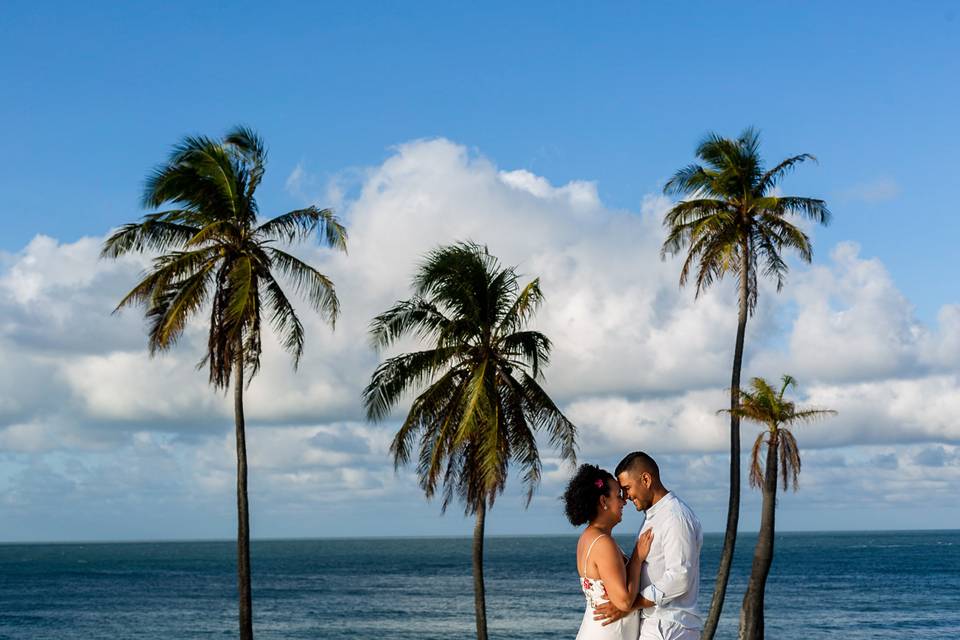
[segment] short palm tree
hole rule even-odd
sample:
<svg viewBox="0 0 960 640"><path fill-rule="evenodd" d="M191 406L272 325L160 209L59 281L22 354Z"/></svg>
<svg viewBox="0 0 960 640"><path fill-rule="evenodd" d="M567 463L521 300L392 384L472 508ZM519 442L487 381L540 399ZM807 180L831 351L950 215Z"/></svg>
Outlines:
<svg viewBox="0 0 960 640"><path fill-rule="evenodd" d="M145 215L140 222L124 225L104 242L102 257L115 258L134 251L157 254L148 273L118 304L117 311L129 305L143 305L149 324L148 343L151 355L174 346L190 319L206 308L210 310L207 352L198 366L208 368L210 384L225 391L233 383L237 461L238 573L240 639L253 638L250 574L248 496L243 392L245 375L252 377L259 368L263 311L297 366L304 348L304 328L276 276L284 276L332 326L340 307L332 280L283 249L286 244L311 238L316 231L330 247L345 251L346 231L330 210L313 207L292 211L264 222L259 220L255 192L264 174L266 153L262 140L249 128L237 127L220 141L204 137L186 137L175 147L168 161L149 175L143 196L143 206L154 210L170 203L171 209Z"/></svg>
<svg viewBox="0 0 960 640"><path fill-rule="evenodd" d="M830 410L797 407L794 402L784 398L787 389L797 384L790 375L784 375L778 392L763 378L752 378L750 391L740 391L740 402L737 408L723 411L729 413L734 412L741 418L763 425L764 429L758 435L752 448L749 478L751 486L762 488L761 523L754 554L751 574L741 611L739 636L740 640L762 640L764 636L764 602L765 586L774 555L776 493L778 481L778 463L784 491L792 482L793 490L797 489L801 463L798 445L790 427L796 423L809 422L837 412ZM760 459L764 443L767 447L765 464L761 465Z"/></svg>
<svg viewBox="0 0 960 640"><path fill-rule="evenodd" d="M759 132L749 127L735 141L710 133L698 146L695 154L704 164L692 164L676 172L665 186L665 193L685 197L665 215L664 224L669 232L661 250L662 257L688 250L680 275L681 287L694 272L697 296L722 276L733 274L738 280L738 322L730 387L730 487L725 537L713 597L702 634L703 640L712 640L721 614L736 542L740 499L740 418L737 412L746 323L756 304L758 292L758 272L775 280L778 291L782 288L788 267L781 254L784 249L793 249L805 262L813 259L810 238L789 220L794 216L824 224L828 223L831 214L823 200L804 197L775 195L775 189L786 175L801 162L815 159L807 153L785 159L770 169L765 169L759 151Z"/></svg>
<svg viewBox="0 0 960 640"><path fill-rule="evenodd" d="M370 420L382 421L409 391L426 388L415 398L390 448L397 468L409 461L416 446L420 484L429 500L440 490L444 512L455 496L462 501L466 515L476 515L473 543L473 562L477 639L487 640L483 572L483 544L485 513L505 487L511 461L522 468L528 504L542 473L535 432L543 429L564 460L575 462L575 427L561 412L538 382L548 361L551 344L544 334L524 328L543 298L537 279L520 288L514 268L503 268L484 248L472 243L461 243L431 251L414 279L414 295L375 318L370 329L373 345L382 349L411 334L429 342L429 348L389 358L377 368L362 396Z"/></svg>

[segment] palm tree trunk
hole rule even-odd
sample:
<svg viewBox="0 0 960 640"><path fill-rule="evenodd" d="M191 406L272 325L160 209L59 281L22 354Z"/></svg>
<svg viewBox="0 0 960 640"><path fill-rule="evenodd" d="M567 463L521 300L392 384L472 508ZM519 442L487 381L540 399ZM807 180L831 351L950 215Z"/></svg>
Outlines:
<svg viewBox="0 0 960 640"><path fill-rule="evenodd" d="M477 636L477 640L487 640L487 629L485 603L485 592L483 574L483 550L485 513L486 505L482 499L476 513L476 522L473 540L473 570L475 601L475 609Z"/></svg>
<svg viewBox="0 0 960 640"><path fill-rule="evenodd" d="M245 441L245 425L243 405L243 352L240 348L236 358L234 381L235 386L234 393L235 424L236 432L238 535L237 536L239 613L240 640L253 640L251 582L248 496L247 485L247 457Z"/></svg>
<svg viewBox="0 0 960 640"><path fill-rule="evenodd" d="M730 394L730 484L727 519L723 546L715 585L710 607L701 636L701 640L713 640L722 611L735 549L739 517L740 495L740 419L736 412L739 405L740 383L746 326L749 310L749 275L750 255L748 242L744 240L741 249L741 257L739 287L738 325L732 371Z"/></svg>
<svg viewBox="0 0 960 640"><path fill-rule="evenodd" d="M741 611L739 636L740 640L764 640L764 605L765 585L772 563L774 550L777 479L778 439L772 432L768 446L763 491L761 523L754 555L751 574Z"/></svg>

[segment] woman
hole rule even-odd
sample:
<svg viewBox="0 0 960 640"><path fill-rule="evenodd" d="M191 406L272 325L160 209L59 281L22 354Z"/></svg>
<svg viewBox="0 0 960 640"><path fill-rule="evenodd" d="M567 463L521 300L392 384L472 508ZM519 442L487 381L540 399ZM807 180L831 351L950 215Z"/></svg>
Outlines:
<svg viewBox="0 0 960 640"><path fill-rule="evenodd" d="M594 608L601 603L610 602L620 610L630 611L639 592L641 567L649 552L654 533L650 529L638 538L632 557L628 560L612 537L612 530L621 520L625 503L619 483L609 472L593 465L585 464L580 466L563 495L567 517L574 526L589 523L577 541L577 564L582 589L587 601L585 613L576 640L636 640L639 635L640 616L636 610L606 627L594 618Z"/></svg>

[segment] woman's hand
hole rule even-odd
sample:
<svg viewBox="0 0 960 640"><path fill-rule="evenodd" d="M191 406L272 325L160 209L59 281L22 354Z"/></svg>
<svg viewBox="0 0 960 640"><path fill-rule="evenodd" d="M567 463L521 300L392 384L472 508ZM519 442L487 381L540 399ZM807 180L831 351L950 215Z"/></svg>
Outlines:
<svg viewBox="0 0 960 640"><path fill-rule="evenodd" d="M650 551L654 535L652 529L646 529L638 538L636 545L636 554L641 561L645 561Z"/></svg>

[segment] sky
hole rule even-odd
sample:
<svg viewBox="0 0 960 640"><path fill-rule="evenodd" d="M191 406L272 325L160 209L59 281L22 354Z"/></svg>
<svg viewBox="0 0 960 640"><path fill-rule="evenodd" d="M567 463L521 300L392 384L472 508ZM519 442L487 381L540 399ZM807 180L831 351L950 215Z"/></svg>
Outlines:
<svg viewBox="0 0 960 640"><path fill-rule="evenodd" d="M663 185L709 130L733 137L749 125L761 129L767 163L804 151L818 157L783 181L782 192L824 198L835 216L828 228L808 228L816 247L812 265L795 260L782 293L766 282L749 326L744 376L794 374L802 403L838 410L838 416L797 431L804 462L800 490L780 498L777 526L789 530L956 528L960 522L960 296L951 273L960 223L948 173L956 161L960 25L953 3L572 3L231 3L98 4L6 2L0 22L0 112L4 152L0 161L0 541L231 538L235 529L231 406L195 369L205 342L202 322L192 325L174 351L150 359L139 312L110 313L149 261L148 256L101 262L98 249L111 229L144 215L138 201L145 177L186 134L221 135L236 123L251 125L266 139L271 156L258 196L262 212L276 214L309 204L334 207L351 234L346 257L308 243L296 250L334 280L344 309L334 332L301 305L308 332L307 352L297 373L272 338L266 341L263 368L247 392L253 537L468 535L473 524L454 506L445 514L424 499L411 468L394 469L386 450L401 414L377 426L364 421L358 396L381 357L365 338L369 319L409 293L409 281L424 251L458 239L481 241L526 278L540 277L547 300L533 321L556 345L544 385L580 430L579 459L612 468L625 452L642 448L660 460L666 483L694 507L708 532L722 530L726 503L726 422L715 410L723 408L736 325L735 291L725 282L698 299L678 285L679 259L661 261ZM513 481L486 521L490 534L571 533L557 500L571 471L544 442L545 477L530 507L524 510L520 483ZM745 486L741 529L757 529L759 497ZM746 449L758 430L744 426Z"/></svg>

